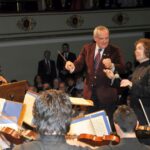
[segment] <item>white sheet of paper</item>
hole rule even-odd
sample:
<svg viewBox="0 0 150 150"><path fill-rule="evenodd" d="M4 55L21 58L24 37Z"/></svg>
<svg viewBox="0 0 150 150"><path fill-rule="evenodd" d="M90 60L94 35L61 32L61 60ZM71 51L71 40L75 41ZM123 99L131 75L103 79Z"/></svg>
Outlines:
<svg viewBox="0 0 150 150"><path fill-rule="evenodd" d="M108 135L110 134L111 130L109 120L107 116L106 115L105 111L97 111L99 112L95 112L87 115L86 116L79 119L73 120L70 126L70 129L69 134L78 135L82 133L85 133L99 136Z"/></svg>
<svg viewBox="0 0 150 150"><path fill-rule="evenodd" d="M4 104L6 101L4 98L0 98L0 115L2 112Z"/></svg>
<svg viewBox="0 0 150 150"><path fill-rule="evenodd" d="M83 98L74 97L70 97L70 100L73 105L78 105L89 106L93 106L94 105L92 100L87 100Z"/></svg>
<svg viewBox="0 0 150 150"><path fill-rule="evenodd" d="M23 104L24 102L25 106L25 112L23 121L29 125L33 126L33 112L32 114L33 107L35 100L38 95L35 94L31 92L27 92L25 96Z"/></svg>

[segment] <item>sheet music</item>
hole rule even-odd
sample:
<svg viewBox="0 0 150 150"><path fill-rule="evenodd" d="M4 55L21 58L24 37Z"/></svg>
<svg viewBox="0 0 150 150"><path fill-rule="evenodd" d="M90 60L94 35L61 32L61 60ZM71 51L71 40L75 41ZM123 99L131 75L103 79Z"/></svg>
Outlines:
<svg viewBox="0 0 150 150"><path fill-rule="evenodd" d="M22 110L22 103L12 101L6 100L2 98L0 98L0 128L7 127L14 128L12 129L18 130L19 127L18 124L17 124L20 117L20 114Z"/></svg>
<svg viewBox="0 0 150 150"><path fill-rule="evenodd" d="M0 98L0 115L1 115L4 105L4 104L6 101L4 98Z"/></svg>
<svg viewBox="0 0 150 150"><path fill-rule="evenodd" d="M0 129L2 129L4 127L9 127L16 130L17 131L19 127L18 127L17 123L12 120L8 117L1 115L0 118Z"/></svg>
<svg viewBox="0 0 150 150"><path fill-rule="evenodd" d="M0 150L4 150L8 148L10 148L10 144L9 141L7 141L3 135L0 135Z"/></svg>
<svg viewBox="0 0 150 150"><path fill-rule="evenodd" d="M36 93L30 92L28 91L25 96L23 104L24 102L25 106L25 112L23 121L29 125L33 126L33 112L32 114L33 107L35 100L38 95Z"/></svg>
<svg viewBox="0 0 150 150"><path fill-rule="evenodd" d="M74 97L70 97L70 100L73 105L78 105L89 106L93 106L94 105L92 100L87 100L83 98Z"/></svg>
<svg viewBox="0 0 150 150"><path fill-rule="evenodd" d="M85 133L99 136L108 135L110 134L112 130L111 129L110 125L109 120L105 112L106 111L97 111L99 112L95 112L91 114L89 114L82 118L78 119L72 121L70 128L69 134L73 134L78 135L82 133Z"/></svg>
<svg viewBox="0 0 150 150"><path fill-rule="evenodd" d="M92 127L90 120L89 122L89 118L82 118L80 119L76 120L78 121L73 121L72 125L71 123L69 134L72 135L81 135L79 134L84 133L96 135L94 128L93 130L93 125Z"/></svg>

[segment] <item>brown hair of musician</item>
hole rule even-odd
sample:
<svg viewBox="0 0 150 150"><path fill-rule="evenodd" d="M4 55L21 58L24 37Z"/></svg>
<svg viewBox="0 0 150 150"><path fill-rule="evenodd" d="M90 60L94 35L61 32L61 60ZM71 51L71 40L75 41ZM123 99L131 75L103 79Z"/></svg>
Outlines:
<svg viewBox="0 0 150 150"><path fill-rule="evenodd" d="M118 124L120 128L121 128L123 132L134 132L135 129L137 124L137 117L134 111L130 107L125 105L120 105L122 106L119 106L117 110L114 112L113 117L114 123Z"/></svg>

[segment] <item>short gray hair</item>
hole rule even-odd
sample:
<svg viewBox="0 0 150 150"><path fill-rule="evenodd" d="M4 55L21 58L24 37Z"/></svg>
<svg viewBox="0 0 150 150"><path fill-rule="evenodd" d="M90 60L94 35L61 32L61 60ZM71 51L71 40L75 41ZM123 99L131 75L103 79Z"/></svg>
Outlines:
<svg viewBox="0 0 150 150"><path fill-rule="evenodd" d="M95 27L94 32L93 30L93 35L94 37L97 36L98 32L100 31L107 30L109 33L109 29L105 26L100 25L100 26Z"/></svg>

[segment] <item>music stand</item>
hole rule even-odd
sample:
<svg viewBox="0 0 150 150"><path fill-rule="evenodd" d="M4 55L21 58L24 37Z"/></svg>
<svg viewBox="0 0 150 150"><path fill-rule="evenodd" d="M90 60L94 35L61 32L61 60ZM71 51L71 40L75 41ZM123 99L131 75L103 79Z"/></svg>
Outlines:
<svg viewBox="0 0 150 150"><path fill-rule="evenodd" d="M25 80L21 80L23 81L16 82L5 84L0 85L0 98L4 98L4 99L13 101L17 102L21 102L22 103L24 99L24 97L28 87L28 82Z"/></svg>

